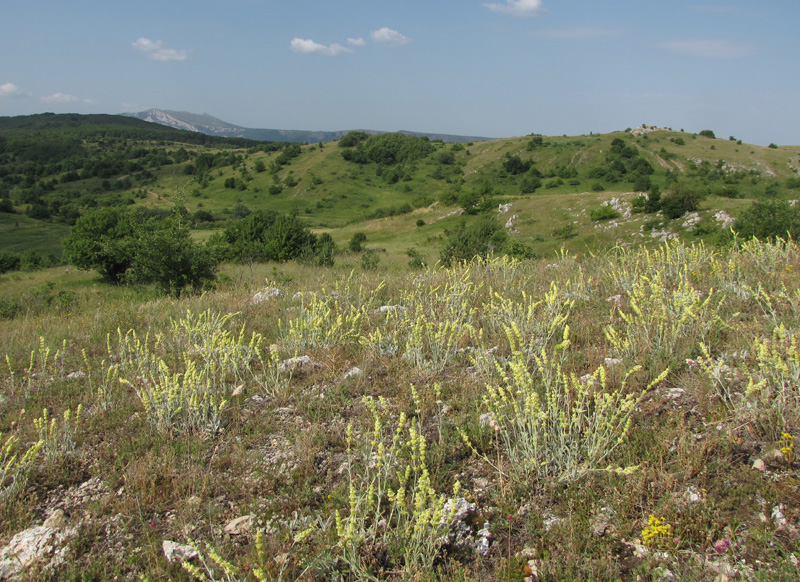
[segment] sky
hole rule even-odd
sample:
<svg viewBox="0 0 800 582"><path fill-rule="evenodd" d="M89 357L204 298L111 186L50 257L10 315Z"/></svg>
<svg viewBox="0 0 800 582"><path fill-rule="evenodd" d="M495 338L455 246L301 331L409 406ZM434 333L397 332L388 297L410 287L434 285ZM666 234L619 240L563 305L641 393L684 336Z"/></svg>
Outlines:
<svg viewBox="0 0 800 582"><path fill-rule="evenodd" d="M604 133L647 124L695 132L711 128L719 138L732 136L752 144L800 145L800 45L798 0L257 0L0 0L0 117L37 113L122 113L155 108L208 114L243 127L304 130L400 130L491 137Z"/></svg>

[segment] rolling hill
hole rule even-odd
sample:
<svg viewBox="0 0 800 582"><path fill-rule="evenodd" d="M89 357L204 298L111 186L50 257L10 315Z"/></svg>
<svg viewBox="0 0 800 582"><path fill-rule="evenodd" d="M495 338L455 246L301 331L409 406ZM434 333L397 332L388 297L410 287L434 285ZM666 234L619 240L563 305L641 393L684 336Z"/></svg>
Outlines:
<svg viewBox="0 0 800 582"><path fill-rule="evenodd" d="M800 146L763 147L647 125L610 134L554 137L534 135L497 140L454 143L398 134L371 135L365 132L346 148L347 140L304 145L211 136L121 116L43 115L0 119L0 198L6 210L0 231L0 249L20 249L36 224L40 247L57 256L65 228L92 207L135 204L161 213L180 203L188 209L201 239L251 211L265 209L295 213L312 229L330 232L337 243L345 243L354 232L363 231L398 261L411 246L434 260L442 239L470 218L469 211L481 204L505 205L501 220L511 234L541 256L562 247L578 251L684 235L699 236L725 226L738 210L757 197L795 199L800 191ZM655 188L667 193L678 181L704 198L699 211L687 224L658 215L631 212L640 192ZM424 154L412 159L386 157L386 143L424 148ZM618 218L592 219L602 204L618 207Z"/></svg>
<svg viewBox="0 0 800 582"><path fill-rule="evenodd" d="M280 141L306 143L314 143L336 141L351 130L335 131L315 131L247 128L226 122L207 114L198 114L187 112L156 109L150 109L145 111L132 113L123 113L123 115L184 130L225 137L239 137L259 141ZM440 139L447 142L485 141L492 138L473 136L463 136L444 134L401 131L401 133L418 137L425 136L431 139ZM383 131L365 130L370 134L387 133Z"/></svg>

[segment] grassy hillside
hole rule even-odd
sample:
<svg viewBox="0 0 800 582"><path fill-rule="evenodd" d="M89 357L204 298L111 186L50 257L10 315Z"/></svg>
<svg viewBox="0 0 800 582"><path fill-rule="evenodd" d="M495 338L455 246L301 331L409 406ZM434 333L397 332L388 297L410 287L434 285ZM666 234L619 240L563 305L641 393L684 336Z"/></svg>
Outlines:
<svg viewBox="0 0 800 582"><path fill-rule="evenodd" d="M342 258L331 270L285 264L227 266L217 291L183 299L156 298L147 288L102 286L92 274L61 269L3 275L7 303L22 317L0 321L0 342L6 355L0 378L0 547L0 568L17 568L7 544L38 535L45 550L20 575L22 580L195 579L192 571L219 580L610 580L710 579L796 580L800 546L800 472L794 439L800 436L799 297L800 247L751 242L726 251L675 240L577 257L568 253L540 260L493 259L447 269L352 271L354 258ZM403 236L406 217L394 217L367 233L375 245ZM168 562L164 543L192 544L204 556ZM572 194L568 211L580 213L585 200Z"/></svg>
<svg viewBox="0 0 800 582"><path fill-rule="evenodd" d="M314 230L329 230L337 242L346 242L353 231L381 231L380 244L401 253L413 245L433 255L439 250L430 246L445 229L459 228L461 218L447 215L458 210L460 198L475 192L490 192L498 203L511 203L519 238L542 256L562 246L581 251L617 241L630 242L636 228L682 233L685 229L676 224L651 224L653 216L602 231L587 217L591 209L615 197L631 202L634 193L656 185L666 192L678 179L705 196L700 217L710 219L719 209L734 213L750 200L762 196L794 199L799 191L800 147L767 148L661 128L641 127L611 134L567 137L532 136L462 144L433 143L432 153L420 159L392 164L371 162L355 163L342 157L358 147L342 148L338 142L310 145L264 144L184 132L124 117L46 115L0 119L0 198L7 198L15 212L54 227L46 238L55 241L63 237L67 226L92 207L110 205L136 205L165 210L180 202L197 216L201 240L249 210L266 209L297 213ZM0 249L17 249L27 243L13 231L0 231ZM418 220L437 223L438 227L417 229ZM575 233L562 231L572 222Z"/></svg>

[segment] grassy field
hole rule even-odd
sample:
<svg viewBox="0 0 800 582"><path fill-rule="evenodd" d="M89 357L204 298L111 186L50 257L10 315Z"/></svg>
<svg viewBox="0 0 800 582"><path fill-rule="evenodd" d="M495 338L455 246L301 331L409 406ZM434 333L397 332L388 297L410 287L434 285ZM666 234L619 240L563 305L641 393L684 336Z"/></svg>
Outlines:
<svg viewBox="0 0 800 582"><path fill-rule="evenodd" d="M411 216L389 218L367 231L367 247L387 247L377 270L362 270L359 255L341 255L330 270L289 264L225 266L216 291L180 299L160 298L150 289L106 286L93 275L63 268L0 276L7 304L17 305L13 319L0 319L0 342L6 355L0 377L0 568L15 568L7 544L20 534L45 536L40 553L19 574L21 580L286 580L718 580L797 580L800 553L800 471L794 439L800 436L800 294L800 247L749 242L728 250L679 240L603 250L615 237L597 232L596 251L521 261L499 258L442 269L410 270L400 259L404 246L414 244ZM170 562L163 553L165 540L202 555ZM598 202L573 195L563 211L578 215ZM416 211L429 222L413 232L443 233L432 209ZM270 289L272 298L255 303L256 292ZM547 204L547 198L533 196L523 202ZM549 230L534 221L519 228ZM637 232L634 220L617 228Z"/></svg>

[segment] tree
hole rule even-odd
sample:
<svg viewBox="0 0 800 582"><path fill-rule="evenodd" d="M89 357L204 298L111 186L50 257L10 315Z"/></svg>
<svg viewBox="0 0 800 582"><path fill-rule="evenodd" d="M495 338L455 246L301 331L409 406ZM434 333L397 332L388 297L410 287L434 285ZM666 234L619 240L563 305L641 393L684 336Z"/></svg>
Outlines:
<svg viewBox="0 0 800 582"><path fill-rule="evenodd" d="M155 283L164 294L180 295L186 287L200 288L215 278L216 261L207 248L195 244L191 239L187 221L177 209L168 219L156 228L143 228L138 231L137 251L134 256L131 280L138 283Z"/></svg>
<svg viewBox="0 0 800 582"><path fill-rule="evenodd" d="M63 243L65 260L80 269L96 269L103 277L112 282L119 283L127 270L132 267L136 241L134 237L137 225L143 222L141 218L121 207L109 207L90 212L78 219Z"/></svg>

